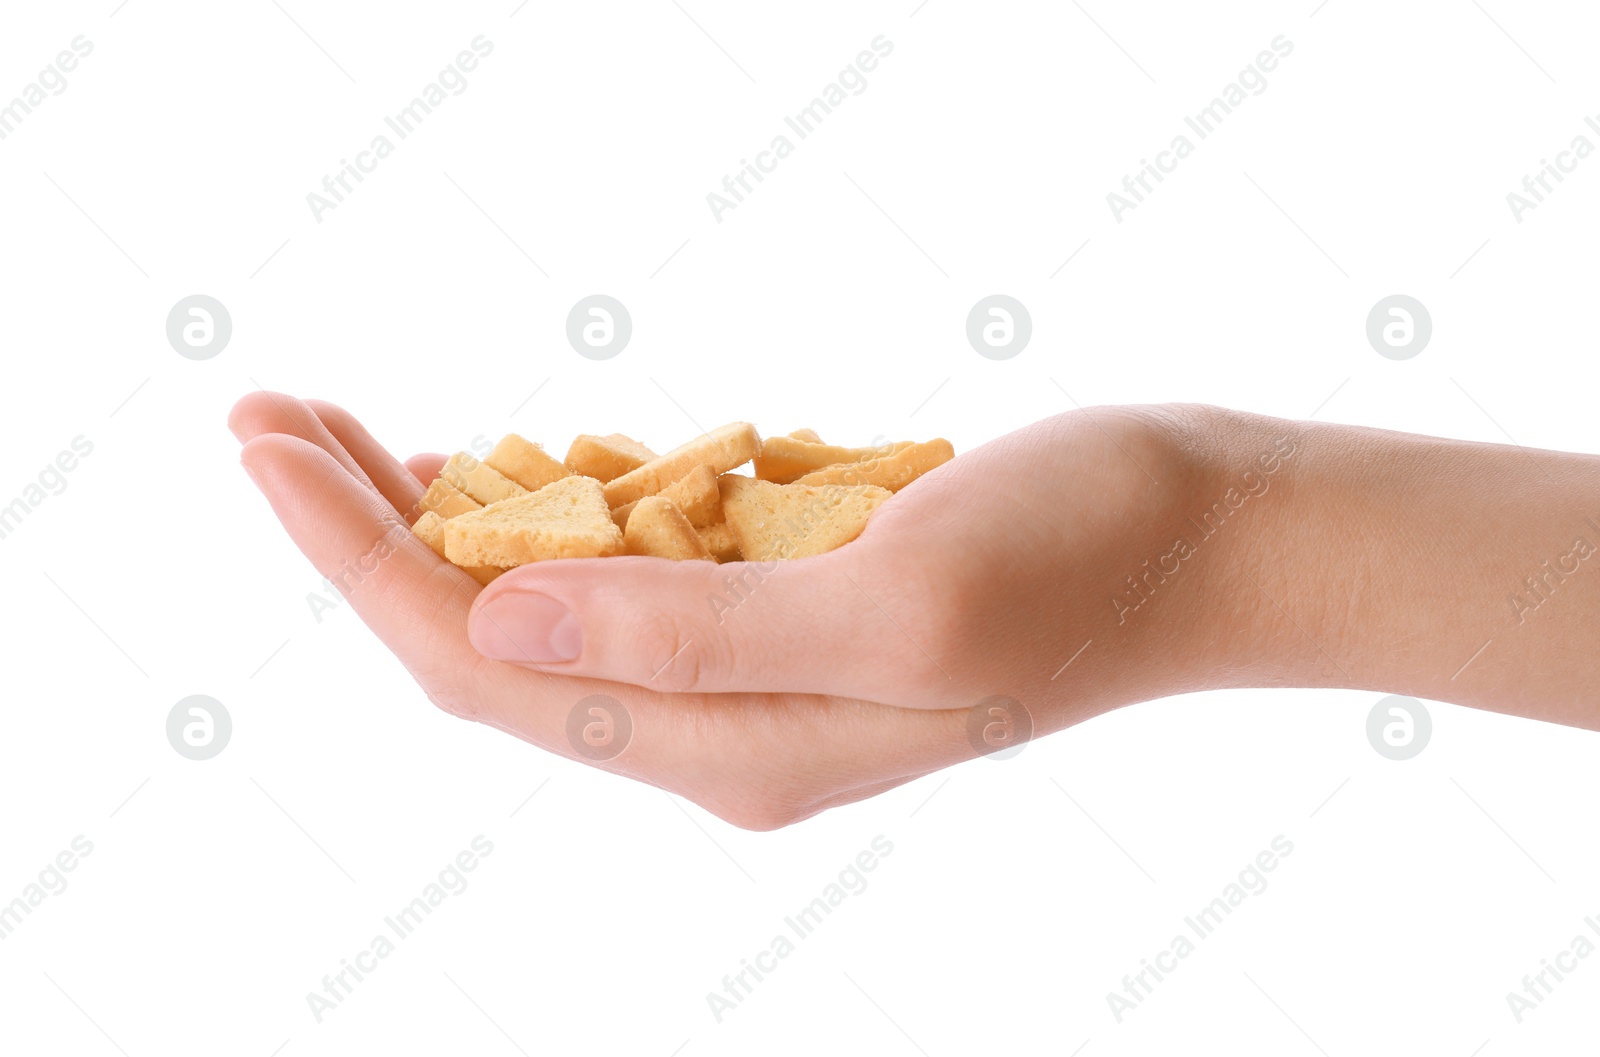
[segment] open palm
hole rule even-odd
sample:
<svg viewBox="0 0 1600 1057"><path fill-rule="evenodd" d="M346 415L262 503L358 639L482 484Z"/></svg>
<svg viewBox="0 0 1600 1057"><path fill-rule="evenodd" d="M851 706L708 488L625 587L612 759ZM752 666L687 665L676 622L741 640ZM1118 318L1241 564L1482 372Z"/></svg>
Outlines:
<svg viewBox="0 0 1600 1057"><path fill-rule="evenodd" d="M1062 727L1110 708L1172 689L1122 676L1123 655L1147 634L1119 631L1121 641L1073 656L1107 622L1106 577L1142 552L1141 521L1169 501L1152 471L1175 472L1146 416L1129 412L1057 416L977 449L914 482L881 508L858 540L826 555L775 563L672 562L648 557L561 560L513 569L484 589L407 530L414 507L443 458L420 455L403 464L337 405L262 392L241 399L229 417L245 466L298 546L408 669L431 701L453 715L495 726L543 748L682 794L738 826L766 830L869 796L1006 743Z"/></svg>

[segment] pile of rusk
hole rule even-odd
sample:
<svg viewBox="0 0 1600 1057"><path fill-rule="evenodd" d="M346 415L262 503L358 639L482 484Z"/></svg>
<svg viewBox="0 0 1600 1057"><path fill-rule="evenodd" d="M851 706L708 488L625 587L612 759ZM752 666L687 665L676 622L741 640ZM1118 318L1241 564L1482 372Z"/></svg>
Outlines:
<svg viewBox="0 0 1600 1057"><path fill-rule="evenodd" d="M868 449L827 445L810 429L763 440L751 424L737 421L711 431L661 456L623 434L576 437L563 463L517 434L506 435L482 461L465 452L451 456L418 504L414 532L443 557L486 584L507 569L546 559L646 554L675 560L768 561L818 555L856 539L874 510L897 490L954 456L949 441L903 442ZM753 460L754 477L729 472Z"/></svg>

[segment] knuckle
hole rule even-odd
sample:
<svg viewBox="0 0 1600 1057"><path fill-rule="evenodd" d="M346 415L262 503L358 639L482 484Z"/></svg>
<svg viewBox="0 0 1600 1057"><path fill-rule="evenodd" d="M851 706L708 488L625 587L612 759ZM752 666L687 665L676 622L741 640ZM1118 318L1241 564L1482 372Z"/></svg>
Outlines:
<svg viewBox="0 0 1600 1057"><path fill-rule="evenodd" d="M633 649L644 685L663 692L688 693L703 689L710 675L717 670L719 643L713 636L695 633L674 612L656 611L645 614L639 624Z"/></svg>
<svg viewBox="0 0 1600 1057"><path fill-rule="evenodd" d="M440 665L410 665L410 670L413 677L433 704L442 711L455 717L473 722L480 722L485 708L473 672Z"/></svg>

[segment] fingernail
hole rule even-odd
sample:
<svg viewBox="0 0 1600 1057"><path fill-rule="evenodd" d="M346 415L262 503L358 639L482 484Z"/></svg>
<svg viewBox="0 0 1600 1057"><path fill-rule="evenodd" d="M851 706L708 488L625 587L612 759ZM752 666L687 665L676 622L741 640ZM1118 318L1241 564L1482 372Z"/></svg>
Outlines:
<svg viewBox="0 0 1600 1057"><path fill-rule="evenodd" d="M578 657L582 646L582 634L576 615L558 600L542 594L525 592L508 592L497 597L477 610L469 630L469 639L480 654L491 659L513 662L551 662L572 660Z"/></svg>

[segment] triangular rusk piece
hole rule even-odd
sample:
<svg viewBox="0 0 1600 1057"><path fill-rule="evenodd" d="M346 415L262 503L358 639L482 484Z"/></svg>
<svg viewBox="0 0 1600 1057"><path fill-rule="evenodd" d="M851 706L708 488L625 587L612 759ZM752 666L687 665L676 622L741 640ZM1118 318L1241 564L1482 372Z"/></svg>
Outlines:
<svg viewBox="0 0 1600 1057"><path fill-rule="evenodd" d="M425 542L442 558L448 560L445 552L444 531L446 520L432 510L423 514L413 526L414 533ZM471 566L463 569L481 584L486 585L502 574L505 570L488 566Z"/></svg>
<svg viewBox="0 0 1600 1057"><path fill-rule="evenodd" d="M623 475L657 458L657 454L644 445L621 433L602 436L580 435L574 439L566 457L565 465L573 473L592 477L605 483Z"/></svg>
<svg viewBox="0 0 1600 1057"><path fill-rule="evenodd" d="M450 457L441 469L440 477L477 502L486 506L499 501L527 494L529 490L467 452L458 452Z"/></svg>
<svg viewBox="0 0 1600 1057"><path fill-rule="evenodd" d="M570 475L527 495L501 501L479 511L464 514L445 522L446 557L461 566L491 566L511 568L537 561L560 558L613 556L622 552L623 536L612 520L597 480Z"/></svg>
<svg viewBox="0 0 1600 1057"><path fill-rule="evenodd" d="M733 422L716 428L605 484L604 493L609 506L616 507L659 492L687 475L698 465L707 464L713 473L720 474L733 469L759 455L761 451L761 439L751 423Z"/></svg>
<svg viewBox="0 0 1600 1057"><path fill-rule="evenodd" d="M465 513L482 509L482 504L468 496L442 477L435 479L417 505L417 510L422 513L435 512L442 518L447 520Z"/></svg>
<svg viewBox="0 0 1600 1057"><path fill-rule="evenodd" d="M808 473L799 478L796 483L807 484L870 484L898 491L925 473L954 458L953 446L946 440L939 438L928 442L914 443L896 452L858 462L843 462Z"/></svg>
<svg viewBox="0 0 1600 1057"><path fill-rule="evenodd" d="M657 493L672 502L697 529L717 523L722 518L719 489L716 480L717 476L707 464L698 465L686 475ZM624 530L632 510L643 500L636 500L611 510L613 519Z"/></svg>
<svg viewBox="0 0 1600 1057"><path fill-rule="evenodd" d="M484 460L485 464L529 491L535 491L557 480L570 475L571 471L550 455L538 444L513 433L504 436Z"/></svg>
<svg viewBox="0 0 1600 1057"><path fill-rule="evenodd" d="M676 560L712 560L712 555L684 513L668 498L658 495L645 497L637 502L624 531L625 553L632 555L647 555Z"/></svg>
<svg viewBox="0 0 1600 1057"><path fill-rule="evenodd" d="M719 563L742 560L737 540L728 524L724 521L697 529L697 533L713 559Z"/></svg>
<svg viewBox="0 0 1600 1057"><path fill-rule="evenodd" d="M727 473L718 479L725 520L737 540L744 561L765 561L804 557L825 553L857 538L873 511L893 493L873 485L782 485Z"/></svg>
<svg viewBox="0 0 1600 1057"><path fill-rule="evenodd" d="M898 442L877 447L851 448L790 437L767 437L754 461L754 477L782 484L791 483L808 473L841 463L866 461L892 454L910 446L911 442Z"/></svg>

